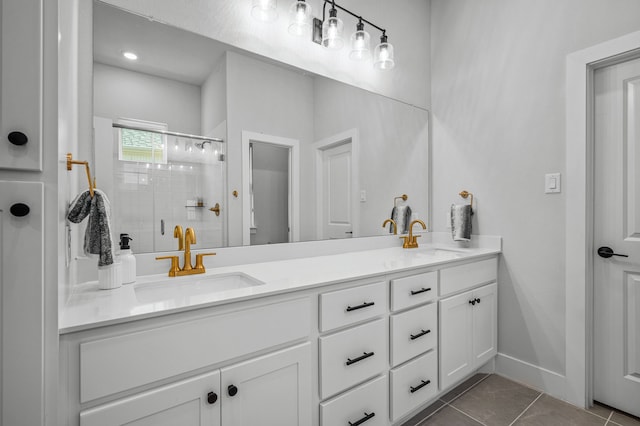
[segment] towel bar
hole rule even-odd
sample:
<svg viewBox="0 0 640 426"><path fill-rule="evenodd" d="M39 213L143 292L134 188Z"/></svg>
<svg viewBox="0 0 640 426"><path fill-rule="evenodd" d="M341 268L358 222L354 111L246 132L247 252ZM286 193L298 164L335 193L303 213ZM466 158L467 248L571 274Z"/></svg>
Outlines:
<svg viewBox="0 0 640 426"><path fill-rule="evenodd" d="M408 198L409 197L405 194L402 195L394 198L394 207L398 206L397 205L397 202L399 199L403 199L401 200L406 201Z"/></svg>
<svg viewBox="0 0 640 426"><path fill-rule="evenodd" d="M465 190L464 190L459 193L459 194L462 198L467 199L469 196L470 198L470 205L473 212L473 194Z"/></svg>
<svg viewBox="0 0 640 426"><path fill-rule="evenodd" d="M71 171L74 164L77 165L84 165L87 176L89 189L91 197L93 197L96 184L95 177L92 181L92 179L89 166L88 161L83 161L73 160L72 153L67 153L66 157L67 159L67 171Z"/></svg>

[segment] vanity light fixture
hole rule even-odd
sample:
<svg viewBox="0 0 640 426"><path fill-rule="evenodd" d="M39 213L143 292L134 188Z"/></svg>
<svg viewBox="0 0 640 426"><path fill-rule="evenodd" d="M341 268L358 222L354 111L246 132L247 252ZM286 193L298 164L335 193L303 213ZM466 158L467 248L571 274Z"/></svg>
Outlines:
<svg viewBox="0 0 640 426"><path fill-rule="evenodd" d="M274 21L278 18L277 7L277 0L253 0L252 3L251 15L256 19L263 22L269 22Z"/></svg>
<svg viewBox="0 0 640 426"><path fill-rule="evenodd" d="M356 31L351 36L351 51L349 55L350 59L358 61L363 61L368 59L371 57L370 46L370 36L368 32L364 30L364 25L361 18L356 27Z"/></svg>
<svg viewBox="0 0 640 426"><path fill-rule="evenodd" d="M332 3L332 7L330 10L328 19L323 19L322 30L322 45L330 49L337 50L342 49L344 42L342 37L343 33L343 21L337 17L337 11L334 0Z"/></svg>
<svg viewBox="0 0 640 426"><path fill-rule="evenodd" d="M136 53L129 51L124 51L122 54L125 58L129 60L134 61L138 59L138 55Z"/></svg>
<svg viewBox="0 0 640 426"><path fill-rule="evenodd" d="M303 36L309 33L311 28L312 10L311 6L304 0L298 0L291 4L289 15L289 25L288 30L290 34L297 36Z"/></svg>
<svg viewBox="0 0 640 426"><path fill-rule="evenodd" d="M380 43L375 47L374 56L374 67L380 70L388 70L394 68L395 64L394 55L394 48L392 44L388 43L387 37L384 31L380 39Z"/></svg>

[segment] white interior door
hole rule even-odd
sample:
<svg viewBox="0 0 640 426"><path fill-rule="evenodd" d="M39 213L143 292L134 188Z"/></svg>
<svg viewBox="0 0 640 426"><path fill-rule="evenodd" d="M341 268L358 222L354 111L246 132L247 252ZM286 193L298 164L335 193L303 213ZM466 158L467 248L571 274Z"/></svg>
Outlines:
<svg viewBox="0 0 640 426"><path fill-rule="evenodd" d="M640 58L597 70L594 78L595 108L595 176L594 247L603 254L594 253L594 399L640 417ZM608 257L607 251L616 254Z"/></svg>
<svg viewBox="0 0 640 426"><path fill-rule="evenodd" d="M352 208L352 146L350 142L323 150L323 187L322 191L323 227L323 237L332 239L349 238L353 237Z"/></svg>

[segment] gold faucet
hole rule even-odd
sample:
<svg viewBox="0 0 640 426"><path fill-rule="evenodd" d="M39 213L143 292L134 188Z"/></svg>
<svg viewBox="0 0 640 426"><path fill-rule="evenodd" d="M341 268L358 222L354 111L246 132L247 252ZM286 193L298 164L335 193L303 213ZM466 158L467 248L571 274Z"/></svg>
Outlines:
<svg viewBox="0 0 640 426"><path fill-rule="evenodd" d="M171 264L168 276L172 277L205 273L206 271L203 262L203 257L215 255L217 253L201 253L196 255L196 265L192 267L191 258L191 244L196 244L196 237L194 229L190 227L187 228L183 236L183 231L181 225L177 225L174 229L174 238L178 238L179 250L184 250L184 265L181 269L179 266L179 256L177 255L156 257L156 260L169 259L171 260Z"/></svg>
<svg viewBox="0 0 640 426"><path fill-rule="evenodd" d="M409 228L409 232L407 236L403 236L399 238L404 239L403 248L418 248L417 238L422 235L413 235L412 230L414 224L419 223L426 231L426 226L424 222L420 220L415 220L410 223Z"/></svg>
<svg viewBox="0 0 640 426"><path fill-rule="evenodd" d="M391 223L393 226L393 234L396 235L397 235L397 226L396 222L392 219L386 219L383 223L382 228L385 228L388 223Z"/></svg>

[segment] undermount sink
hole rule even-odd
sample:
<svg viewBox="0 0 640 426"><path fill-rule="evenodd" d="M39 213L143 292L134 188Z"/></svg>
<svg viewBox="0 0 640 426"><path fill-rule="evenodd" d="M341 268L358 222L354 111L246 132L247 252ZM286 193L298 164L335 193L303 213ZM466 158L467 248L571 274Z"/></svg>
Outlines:
<svg viewBox="0 0 640 426"><path fill-rule="evenodd" d="M451 248L439 248L427 247L429 248L419 249L415 252L419 256L429 256L436 257L444 259L454 259L463 256L464 251Z"/></svg>
<svg viewBox="0 0 640 426"><path fill-rule="evenodd" d="M251 288L266 284L265 283L241 272L213 275L196 275L171 278L164 278L157 281L135 284L135 292L137 299L141 302L155 303L164 301L177 300L183 301L187 299L191 302L204 302L208 296L215 296L216 293L234 290Z"/></svg>

